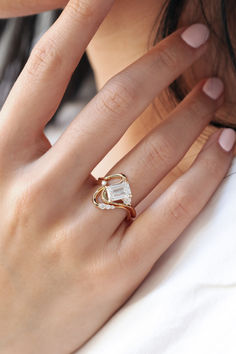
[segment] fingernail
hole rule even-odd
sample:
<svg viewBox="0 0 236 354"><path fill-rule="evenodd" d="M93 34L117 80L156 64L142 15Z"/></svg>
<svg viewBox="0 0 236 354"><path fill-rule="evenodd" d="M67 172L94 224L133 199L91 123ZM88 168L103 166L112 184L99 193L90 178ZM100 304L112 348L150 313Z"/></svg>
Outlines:
<svg viewBox="0 0 236 354"><path fill-rule="evenodd" d="M219 143L220 145L223 149L224 150L228 152L231 151L235 143L236 139L236 135L234 130L229 128L225 128L222 132L219 138Z"/></svg>
<svg viewBox="0 0 236 354"><path fill-rule="evenodd" d="M204 93L209 97L214 100L218 99L220 97L224 90L224 85L221 79L220 79L216 77L212 78L209 78L205 83L202 88Z"/></svg>
<svg viewBox="0 0 236 354"><path fill-rule="evenodd" d="M199 47L207 41L209 37L209 30L206 25L202 24L193 24L184 31L181 35L182 39L190 46L194 48L198 48Z"/></svg>

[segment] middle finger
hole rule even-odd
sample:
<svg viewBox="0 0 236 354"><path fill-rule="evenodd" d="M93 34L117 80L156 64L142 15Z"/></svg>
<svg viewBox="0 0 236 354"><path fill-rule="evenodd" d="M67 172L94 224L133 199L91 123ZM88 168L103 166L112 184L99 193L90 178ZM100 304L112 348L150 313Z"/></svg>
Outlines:
<svg viewBox="0 0 236 354"><path fill-rule="evenodd" d="M111 79L86 107L82 111L79 115L70 125L54 146L42 157L41 161L44 166L53 166L55 172L63 178L64 175L64 181L60 180L60 184L68 181L68 171L72 171L70 178L70 183L78 188L78 179L81 185L96 165L104 156L119 140L133 121L138 117L161 91L165 88L195 61L202 55L206 48L206 43L209 33L207 27L201 24L195 24L186 29L180 29L161 42L155 47L142 57Z"/></svg>
<svg viewBox="0 0 236 354"><path fill-rule="evenodd" d="M132 203L134 207L145 198L153 189L179 162L184 156L195 140L211 120L215 111L223 102L223 84L221 80L217 78L210 78L199 83L186 97L161 125L155 128L145 137L106 174L110 175L123 172L128 178L130 182L133 194ZM117 214L112 218L107 215L109 219L109 227L114 228L124 219L124 211ZM107 220L104 214L103 221ZM97 218L100 212L96 212Z"/></svg>

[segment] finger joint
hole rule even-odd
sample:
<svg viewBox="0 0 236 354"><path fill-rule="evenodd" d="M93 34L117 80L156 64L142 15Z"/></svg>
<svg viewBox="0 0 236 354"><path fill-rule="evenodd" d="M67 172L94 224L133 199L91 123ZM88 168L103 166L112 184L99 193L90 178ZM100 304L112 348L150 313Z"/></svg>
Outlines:
<svg viewBox="0 0 236 354"><path fill-rule="evenodd" d="M145 159L148 163L148 164L153 166L155 167L159 165L161 162L164 167L169 167L171 164L176 154L176 148L174 148L173 143L168 139L160 136L157 138L153 139L153 137L152 137L147 141L145 150L147 151Z"/></svg>
<svg viewBox="0 0 236 354"><path fill-rule="evenodd" d="M174 220L180 222L184 220L191 220L193 216L194 212L194 201L192 197L187 188L181 187L179 185L175 186L172 185L172 189L170 198L170 202L168 204L168 209L170 214Z"/></svg>
<svg viewBox="0 0 236 354"><path fill-rule="evenodd" d="M172 50L170 48L166 48L166 46L164 49L159 51L158 54L157 61L160 68L167 68L168 70L172 70L176 71L176 67L178 67L178 57L176 53Z"/></svg>
<svg viewBox="0 0 236 354"><path fill-rule="evenodd" d="M80 20L87 22L89 19L94 17L94 10L92 6L90 1L84 0L75 0L71 2L70 3L66 9L67 12L71 18L76 20L77 21L82 21Z"/></svg>
<svg viewBox="0 0 236 354"><path fill-rule="evenodd" d="M55 41L51 38L45 38L40 41L34 48L28 61L26 65L26 69L28 74L33 77L36 78L51 69L55 70L56 68L60 68L62 61L62 57L59 52L56 45Z"/></svg>
<svg viewBox="0 0 236 354"><path fill-rule="evenodd" d="M98 107L99 111L106 112L110 115L111 118L121 118L121 115L127 113L127 112L136 98L135 89L131 85L127 85L123 82L121 80L113 79L104 86L103 90L100 90Z"/></svg>

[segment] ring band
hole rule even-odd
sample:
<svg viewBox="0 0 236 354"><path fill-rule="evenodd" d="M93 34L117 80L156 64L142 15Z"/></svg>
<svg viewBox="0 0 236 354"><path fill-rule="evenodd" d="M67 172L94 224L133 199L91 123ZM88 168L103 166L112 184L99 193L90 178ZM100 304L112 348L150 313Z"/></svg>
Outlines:
<svg viewBox="0 0 236 354"><path fill-rule="evenodd" d="M93 196L93 202L96 207L100 209L105 210L119 208L125 209L127 212L127 218L128 222L136 217L136 213L135 208L131 205L131 201L132 197L130 186L127 177L123 174L116 174L105 177L98 178L98 183L101 183L101 187L97 189ZM114 179L119 179L119 183L109 184L107 183L110 181ZM99 202L99 196L102 199Z"/></svg>

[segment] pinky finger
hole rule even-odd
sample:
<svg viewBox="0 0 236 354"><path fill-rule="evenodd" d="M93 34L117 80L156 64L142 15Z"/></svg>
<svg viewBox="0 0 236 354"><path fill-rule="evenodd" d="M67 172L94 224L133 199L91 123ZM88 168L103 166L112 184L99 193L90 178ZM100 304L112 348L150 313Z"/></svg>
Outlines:
<svg viewBox="0 0 236 354"><path fill-rule="evenodd" d="M124 236L122 237L119 249L119 255L123 263L129 264L127 269L133 268L137 277L144 277L158 259L178 237L205 206L216 190L225 176L231 164L233 156L233 148L235 144L235 132L230 129L222 129L211 136L189 170L175 181L165 192L128 227ZM143 274L138 274L137 269L140 269ZM142 279L135 279L139 282Z"/></svg>

